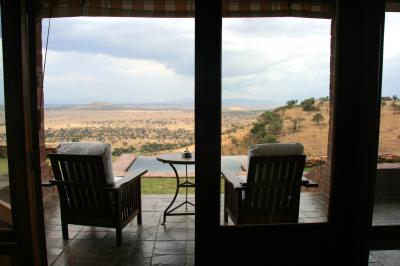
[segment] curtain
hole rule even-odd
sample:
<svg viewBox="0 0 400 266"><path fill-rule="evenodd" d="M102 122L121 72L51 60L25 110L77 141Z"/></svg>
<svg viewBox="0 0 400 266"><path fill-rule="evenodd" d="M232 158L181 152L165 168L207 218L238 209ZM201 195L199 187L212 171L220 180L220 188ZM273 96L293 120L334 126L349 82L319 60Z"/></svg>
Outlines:
<svg viewBox="0 0 400 266"><path fill-rule="evenodd" d="M57 17L90 16L132 17L194 17L195 4L195 0L42 0L42 4L40 12L42 18ZM320 18L331 18L335 10L335 1L331 0L285 1L251 0L223 0L223 17L261 17L290 16Z"/></svg>

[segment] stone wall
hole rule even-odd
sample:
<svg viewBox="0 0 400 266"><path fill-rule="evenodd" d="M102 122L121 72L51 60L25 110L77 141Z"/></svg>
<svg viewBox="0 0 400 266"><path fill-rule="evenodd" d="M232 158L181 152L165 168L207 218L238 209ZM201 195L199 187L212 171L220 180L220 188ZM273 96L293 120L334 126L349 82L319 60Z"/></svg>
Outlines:
<svg viewBox="0 0 400 266"><path fill-rule="evenodd" d="M314 188L302 188L303 193L304 192L321 192L327 195L329 195L330 182L330 167L328 167L327 161L319 166L315 167L312 171L309 172L304 175L305 176L312 181L318 183L318 187Z"/></svg>
<svg viewBox="0 0 400 266"><path fill-rule="evenodd" d="M336 20L334 16L331 20L331 40L330 49L331 47L330 56L330 75L329 98L330 98L329 105L329 126L328 139L327 154L327 158L320 161L320 166L318 166L311 171L304 175L313 181L318 183L318 188L302 188L302 191L318 191L324 193L328 198L330 193L331 179L331 173L332 151L333 144L332 141L333 137L334 119L334 109L335 105L334 101L335 97L335 54L336 50L335 46L336 38L335 39L336 31Z"/></svg>
<svg viewBox="0 0 400 266"><path fill-rule="evenodd" d="M329 96L330 100L329 105L329 127L328 138L327 155L327 159L324 164L323 164L307 174L308 177L319 184L318 189L319 191L324 193L328 198L330 193L331 179L331 173L332 151L333 145L332 141L333 137L334 119L335 95L335 55L336 49L335 45L336 39L335 37L336 33L336 20L334 16L331 20L331 40L330 49L331 47L330 56L330 77Z"/></svg>

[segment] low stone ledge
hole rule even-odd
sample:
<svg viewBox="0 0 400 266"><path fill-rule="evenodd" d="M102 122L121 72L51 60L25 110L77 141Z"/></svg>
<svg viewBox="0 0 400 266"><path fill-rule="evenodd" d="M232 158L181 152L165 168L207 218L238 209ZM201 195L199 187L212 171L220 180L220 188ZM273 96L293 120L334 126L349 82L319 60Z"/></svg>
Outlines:
<svg viewBox="0 0 400 266"><path fill-rule="evenodd" d="M126 176L128 172L129 169L136 160L138 158L133 154L121 154L112 164L113 168L113 172L114 176Z"/></svg>

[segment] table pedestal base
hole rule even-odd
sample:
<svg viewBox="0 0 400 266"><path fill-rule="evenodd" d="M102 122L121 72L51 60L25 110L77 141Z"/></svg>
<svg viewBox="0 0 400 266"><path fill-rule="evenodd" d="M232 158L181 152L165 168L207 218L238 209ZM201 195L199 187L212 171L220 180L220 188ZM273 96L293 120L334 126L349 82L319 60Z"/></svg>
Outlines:
<svg viewBox="0 0 400 266"><path fill-rule="evenodd" d="M181 183L180 184L178 172L172 163L169 163L170 167L171 166L174 171L176 176L177 184L176 190L173 199L169 205L166 209L163 214L163 221L162 225L164 225L166 221L166 216L190 215L195 215L195 212L173 212L184 205L186 205L186 209L187 211L187 206L188 204L194 207L195 207L195 204L189 201L188 200L188 188L195 187L194 183L188 181L187 170L187 164L186 167L186 178L185 182ZM179 188L182 188L181 187L186 189L185 197L185 201L181 203L177 206L173 208L172 209L172 205L175 203L178 193L179 195Z"/></svg>

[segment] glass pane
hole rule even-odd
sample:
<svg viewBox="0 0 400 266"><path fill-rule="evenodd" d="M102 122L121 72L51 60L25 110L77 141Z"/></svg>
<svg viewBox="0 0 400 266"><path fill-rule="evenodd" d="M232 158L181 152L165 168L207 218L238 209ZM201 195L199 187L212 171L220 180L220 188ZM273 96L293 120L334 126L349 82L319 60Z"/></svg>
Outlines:
<svg viewBox="0 0 400 266"><path fill-rule="evenodd" d="M226 206L229 218L226 224L243 223L302 223L325 222L327 218L329 187L329 173L327 165L330 122L330 65L331 21L326 19L286 18L224 18L222 32L222 87L223 99L222 122L222 153L221 166L225 179L226 186L222 187L222 209ZM246 212L246 221L233 221L244 217L244 211L238 211L238 200ZM258 146L257 151L250 153L250 147L257 144L267 144L262 147ZM265 158L249 162L247 157L257 157L257 153ZM295 161L289 163L295 156L285 158L277 155L297 155ZM303 179L301 189L295 180ZM233 188L240 189L241 193L232 193ZM304 168L304 159L299 154L306 155ZM254 217L250 219L248 213L253 213ZM256 170L252 173L247 170L252 168ZM275 154L277 158L271 158ZM287 144L278 145L273 143ZM295 151L290 152L293 147Z"/></svg>
<svg viewBox="0 0 400 266"><path fill-rule="evenodd" d="M6 129L4 97L4 88L3 65L3 56L2 39L1 28L0 31L0 35L1 39L0 44L1 45L0 50L0 55L1 59L0 66L0 200L9 204L10 202L9 177L8 174L7 144L6 137Z"/></svg>
<svg viewBox="0 0 400 266"><path fill-rule="evenodd" d="M193 254L194 244L194 215L180 215L194 213L195 190L190 183L195 183L195 170L193 164L169 164L155 159L161 157L182 162L182 152L187 149L194 152L194 18L127 18L77 17L73 18L52 18L44 88L45 115L44 119L46 147L57 147L60 142L102 142L111 144L114 176L126 175L145 169L149 170L141 179L141 191L143 222L141 226L137 226L137 218L127 224L122 233L123 244L122 249L132 240L132 233L142 240L138 247L132 254L142 256L143 250L152 258L157 247L154 240L186 240L170 242L187 242L188 254ZM77 255L79 246L68 248L62 240L59 197L56 193L44 199L45 220L47 232L47 247L57 246L57 255L62 252L61 256L49 258L49 263L63 264L66 257L73 256L80 260L87 260L87 255L84 251ZM70 242L76 239L94 245L99 241L107 241L107 247L115 247L115 230L78 225L70 226ZM193 262L193 257L168 255L170 260ZM43 19L43 48L47 38L48 19ZM177 187L177 179L171 166L175 167L179 176L179 194L174 198ZM113 248L112 254L104 249L111 256L123 250ZM101 239L94 239L88 232L99 234ZM135 264L132 257L123 260L128 264ZM168 215L163 226L163 215L168 207ZM175 156L167 157L172 152ZM188 202L174 209L187 200ZM50 248L48 254L53 252Z"/></svg>
<svg viewBox="0 0 400 266"><path fill-rule="evenodd" d="M381 115L380 124L379 146L377 171L375 191L375 199L373 221L373 225L379 225L400 224L400 102L398 98L400 97L400 89L399 91L400 78L398 74L398 70L400 66L400 40L397 33L400 26L400 13L394 13L386 12L384 44L383 74L382 81Z"/></svg>

